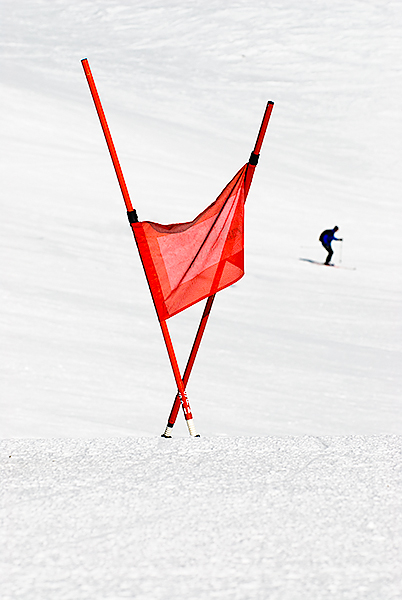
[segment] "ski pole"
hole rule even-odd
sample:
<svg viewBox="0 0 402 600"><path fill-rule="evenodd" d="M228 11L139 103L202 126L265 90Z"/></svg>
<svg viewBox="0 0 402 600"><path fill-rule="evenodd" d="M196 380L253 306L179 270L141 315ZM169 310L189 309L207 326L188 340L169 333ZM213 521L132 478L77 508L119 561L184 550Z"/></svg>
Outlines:
<svg viewBox="0 0 402 600"><path fill-rule="evenodd" d="M343 247L343 238L341 241L340 256L339 262L340 264L342 263Z"/></svg>

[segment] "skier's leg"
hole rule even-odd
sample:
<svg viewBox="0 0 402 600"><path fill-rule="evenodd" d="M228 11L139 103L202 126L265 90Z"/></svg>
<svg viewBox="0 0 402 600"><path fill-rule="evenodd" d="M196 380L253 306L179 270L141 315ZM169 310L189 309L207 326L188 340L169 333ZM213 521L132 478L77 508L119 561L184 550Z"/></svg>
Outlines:
<svg viewBox="0 0 402 600"><path fill-rule="evenodd" d="M332 246L328 246L327 251L328 249L328 255L326 259L325 264L330 264L333 255L333 251L331 247Z"/></svg>
<svg viewBox="0 0 402 600"><path fill-rule="evenodd" d="M323 247L324 247L328 254L326 260L325 259L325 264L329 264L333 254L333 251L330 245L328 244L326 244L322 243Z"/></svg>

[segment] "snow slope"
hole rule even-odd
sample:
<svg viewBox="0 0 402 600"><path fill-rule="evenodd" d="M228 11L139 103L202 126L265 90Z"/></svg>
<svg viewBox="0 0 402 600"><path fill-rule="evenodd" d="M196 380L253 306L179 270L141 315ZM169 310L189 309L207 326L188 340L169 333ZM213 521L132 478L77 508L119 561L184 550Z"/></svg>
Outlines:
<svg viewBox="0 0 402 600"><path fill-rule="evenodd" d="M263 2L207 3L151 2L26 2L3 2L1 47L2 183L1 259L2 263L1 436L65 436L156 435L164 428L175 386L124 211L124 206L79 60L88 57L103 102L131 195L141 218L167 222L190 220L212 201L250 154L267 99L276 103L247 207L247 277L218 297L188 389L198 428L207 435L399 433L401 425L400 322L401 280L399 260L401 118L399 108L401 85L399 61L401 10L398 2L338 2L330 8L324 0L303 4L289 0L274 5ZM324 257L316 238L322 229L338 223L343 239L342 262L358 269L325 271L298 259ZM170 321L181 365L185 362L202 306Z"/></svg>
<svg viewBox="0 0 402 600"><path fill-rule="evenodd" d="M2 321L1 436L67 436L154 435L162 431L174 393L174 383L125 214L119 190L79 60L88 57L103 102L131 195L141 218L167 222L190 220L212 201L250 154L267 99L276 103L247 207L247 278L218 297L189 386L189 394L198 428L207 435L399 433L401 425L400 323L401 279L399 262L401 118L399 108L401 85L399 60L401 12L398 2L338 2L330 8L324 0L303 4L288 1L270 6L264 2L208 3L149 2L145 5L120 2L3 2L1 47L2 181ZM322 229L338 223L343 241L342 262L358 269L325 271L298 259L324 257L316 238ZM181 365L185 362L202 306L170 320Z"/></svg>
<svg viewBox="0 0 402 600"><path fill-rule="evenodd" d="M402 283L399 254L402 120L399 103L402 87L400 66L402 11L399 1L247 0L198 2L102 0L2 0L0 24L1 215L0 226L0 448L1 598L5 600L106 600L174 598L387 600L401 598L401 317ZM80 63L85 56L90 61L133 202L141 218L165 223L190 220L206 207L250 156L267 99L276 103L247 204L247 277L217 296L188 390L200 439L190 439L180 414L173 441L160 439L175 393L174 382L125 213L124 207ZM169 321L180 364L184 365L202 308L198 305ZM344 243L335 247L335 262L356 270L324 268L299 259L323 260L317 237L322 229L338 224Z"/></svg>

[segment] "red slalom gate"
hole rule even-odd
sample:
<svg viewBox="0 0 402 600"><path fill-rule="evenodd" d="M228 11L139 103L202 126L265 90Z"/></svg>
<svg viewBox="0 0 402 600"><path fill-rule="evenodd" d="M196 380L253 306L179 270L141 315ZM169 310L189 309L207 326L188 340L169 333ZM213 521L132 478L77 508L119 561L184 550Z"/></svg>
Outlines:
<svg viewBox="0 0 402 600"><path fill-rule="evenodd" d="M132 204L102 106L87 59L83 59L82 64L114 167L126 207L128 216L152 297L178 390L163 437L170 437L181 404L190 435L197 436L190 407L186 393L186 388L212 307L216 292L235 282L244 275L243 256L244 239L243 234L243 206L248 194L274 103L268 101L254 148L248 163L241 169L214 202L192 222L165 226L155 223L138 221L137 214ZM166 320L205 297L207 300L183 376L181 376ZM190 237L201 234L199 247L193 248L193 240L189 241L188 231L191 227ZM172 244L180 256L180 263L172 264ZM186 260L188 264L182 274L176 275Z"/></svg>

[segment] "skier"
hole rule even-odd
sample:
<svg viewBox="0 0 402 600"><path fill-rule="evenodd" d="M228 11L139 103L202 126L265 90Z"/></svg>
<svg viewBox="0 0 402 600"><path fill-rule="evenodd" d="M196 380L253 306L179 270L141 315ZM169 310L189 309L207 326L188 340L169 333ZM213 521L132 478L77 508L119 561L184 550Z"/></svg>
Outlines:
<svg viewBox="0 0 402 600"><path fill-rule="evenodd" d="M333 229L324 230L319 236L319 240L322 244L325 249L328 253L327 257L324 264L329 266L333 253L331 246L332 240L341 241L344 239L335 237L335 232L339 229L336 225Z"/></svg>

